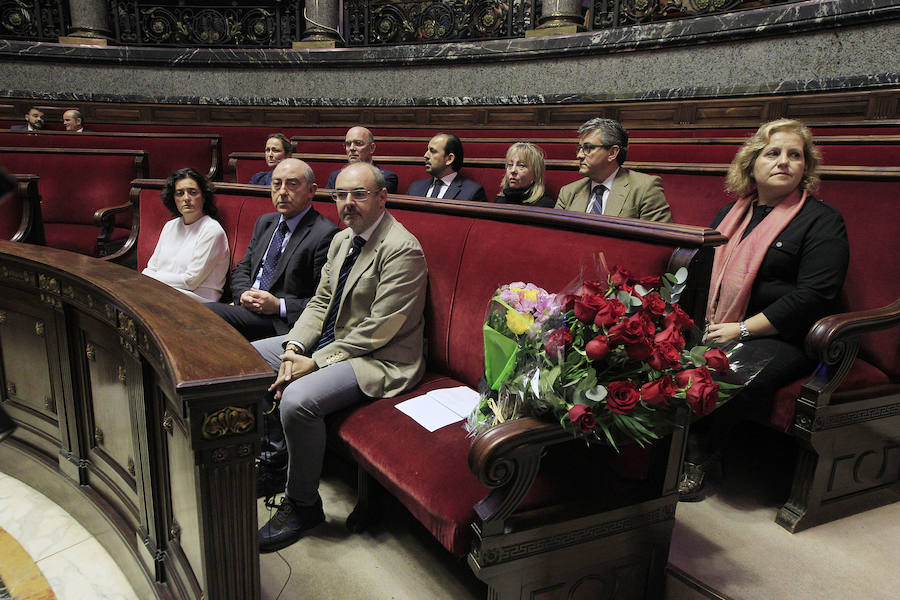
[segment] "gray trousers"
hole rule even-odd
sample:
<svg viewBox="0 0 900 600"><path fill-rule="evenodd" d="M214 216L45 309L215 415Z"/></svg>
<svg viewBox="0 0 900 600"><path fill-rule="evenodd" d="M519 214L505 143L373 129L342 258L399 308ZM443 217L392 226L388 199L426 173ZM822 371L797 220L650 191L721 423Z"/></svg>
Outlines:
<svg viewBox="0 0 900 600"><path fill-rule="evenodd" d="M288 454L288 474L285 494L301 506L311 506L318 501L318 488L324 457L326 438L324 419L327 415L363 401L367 399L360 389L353 369L346 360L310 373L291 383L284 390L279 408ZM277 370L280 365L279 355L283 353L282 345L287 336L277 336L256 341L253 345L270 366Z"/></svg>

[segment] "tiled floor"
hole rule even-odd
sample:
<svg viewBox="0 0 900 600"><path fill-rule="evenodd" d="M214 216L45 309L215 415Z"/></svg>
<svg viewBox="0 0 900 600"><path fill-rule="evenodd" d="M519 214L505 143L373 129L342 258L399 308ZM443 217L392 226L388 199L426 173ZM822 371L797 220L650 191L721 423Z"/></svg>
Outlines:
<svg viewBox="0 0 900 600"><path fill-rule="evenodd" d="M16 539L35 562L52 588L58 600L138 600L130 585L105 549L71 516L43 495L15 478L0 472L0 526ZM0 564L6 559L0 556Z"/></svg>

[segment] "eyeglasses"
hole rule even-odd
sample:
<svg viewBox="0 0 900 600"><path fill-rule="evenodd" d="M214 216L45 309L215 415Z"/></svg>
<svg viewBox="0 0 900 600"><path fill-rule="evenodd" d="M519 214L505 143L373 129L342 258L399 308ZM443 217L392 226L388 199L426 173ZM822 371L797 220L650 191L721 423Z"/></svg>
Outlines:
<svg viewBox="0 0 900 600"><path fill-rule="evenodd" d="M576 155L583 152L586 155L588 155L598 148L610 149L614 145L598 145L585 143L576 145Z"/></svg>
<svg viewBox="0 0 900 600"><path fill-rule="evenodd" d="M357 188L349 191L338 189L331 192L331 196L334 201L347 201L349 198L356 202L365 202L371 195L381 191L382 188L378 190L370 191L365 188Z"/></svg>

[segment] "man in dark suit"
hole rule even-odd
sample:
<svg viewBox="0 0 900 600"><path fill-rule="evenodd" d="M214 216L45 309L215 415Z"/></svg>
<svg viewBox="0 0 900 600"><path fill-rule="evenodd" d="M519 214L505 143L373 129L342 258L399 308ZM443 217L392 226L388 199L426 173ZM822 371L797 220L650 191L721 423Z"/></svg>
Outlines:
<svg viewBox="0 0 900 600"><path fill-rule="evenodd" d="M486 201L486 195L482 186L476 182L461 176L459 172L463 165L463 149L461 141L456 135L449 133L439 133L432 138L424 155L426 171L430 174L431 178L416 181L411 184L408 191L408 195L435 198L451 198L461 200Z"/></svg>
<svg viewBox="0 0 900 600"><path fill-rule="evenodd" d="M360 162L370 163L374 165L373 156L375 148L375 141L372 132L365 127L357 126L349 129L345 136L345 149L349 164ZM398 178L397 174L380 166L375 165L381 171L384 176L388 193L396 193L398 188ZM334 189L337 176L342 169L338 169L330 173L326 188Z"/></svg>
<svg viewBox="0 0 900 600"><path fill-rule="evenodd" d="M561 188L555 208L573 211L665 222L671 222L670 210L664 196L661 179L622 167L627 155L628 143L628 134L621 124L611 119L595 118L583 124L578 130L579 142L576 155L579 160L579 173L586 177Z"/></svg>
<svg viewBox="0 0 900 600"><path fill-rule="evenodd" d="M272 199L276 212L264 215L257 220L251 240L243 257L232 272L231 288L234 305L219 303L205 303L209 308L218 314L251 341L287 332L315 292L321 269L325 262L329 245L337 230L335 225L312 208L311 200L316 190L312 169L299 159L285 159L274 169L271 188Z"/></svg>
<svg viewBox="0 0 900 600"><path fill-rule="evenodd" d="M25 114L26 125L14 125L10 127L11 130L32 131L38 131L43 129L44 121L44 113L36 107L31 107Z"/></svg>
<svg viewBox="0 0 900 600"><path fill-rule="evenodd" d="M289 455L285 493L278 511L259 532L260 552L270 552L294 543L307 530L326 520L318 490L326 442L324 418L334 412L372 398L393 397L411 388L424 374L424 310L428 272L422 248L416 238L385 210L387 194L381 172L371 164L355 163L341 170L334 195L341 220L349 227L334 236L316 293L287 335L254 342L254 346L279 374L270 389L280 401L279 410Z"/></svg>
<svg viewBox="0 0 900 600"><path fill-rule="evenodd" d="M82 132L86 131L84 127L84 120L82 115L78 109L69 109L64 112L63 117L63 122L65 131L72 132Z"/></svg>

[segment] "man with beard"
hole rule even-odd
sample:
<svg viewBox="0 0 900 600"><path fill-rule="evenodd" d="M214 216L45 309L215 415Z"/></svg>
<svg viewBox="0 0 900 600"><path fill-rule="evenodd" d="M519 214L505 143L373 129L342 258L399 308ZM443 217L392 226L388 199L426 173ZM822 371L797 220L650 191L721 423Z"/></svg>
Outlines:
<svg viewBox="0 0 900 600"><path fill-rule="evenodd" d="M372 132L365 127L357 126L347 130L344 146L349 164L360 162L369 163L374 165L373 158L375 147L375 141ZM398 186L398 177L396 173L376 165L384 176L388 193L396 193ZM331 189L335 187L337 177L342 169L338 169L330 173L326 188Z"/></svg>
<svg viewBox="0 0 900 600"><path fill-rule="evenodd" d="M26 124L22 125L13 125L9 128L12 130L29 131L38 131L43 129L44 121L44 113L36 107L31 107L25 114L25 118Z"/></svg>
<svg viewBox="0 0 900 600"><path fill-rule="evenodd" d="M305 532L326 520L318 490L326 440L324 418L329 414L369 399L396 396L416 384L424 372L423 319L427 281L426 261L419 242L385 210L387 194L383 173L371 164L360 162L345 167L337 177L334 197L341 220L349 227L334 236L316 293L287 335L254 342L254 346L279 374L270 388L277 403L289 455L285 494L275 515L259 531L260 552L271 552L296 542Z"/></svg>
<svg viewBox="0 0 900 600"><path fill-rule="evenodd" d="M463 147L461 141L456 135L449 133L439 133L430 140L424 156L426 170L432 177L411 183L407 195L435 198L481 201L486 201L486 195L482 186L476 182L460 175L459 171L463 165Z"/></svg>
<svg viewBox="0 0 900 600"><path fill-rule="evenodd" d="M595 118L583 124L578 130L579 140L576 153L579 163L579 173L586 178L561 187L555 208L572 211L665 222L671 222L670 210L664 196L661 179L624 168L628 146L628 134L621 124L611 119Z"/></svg>

